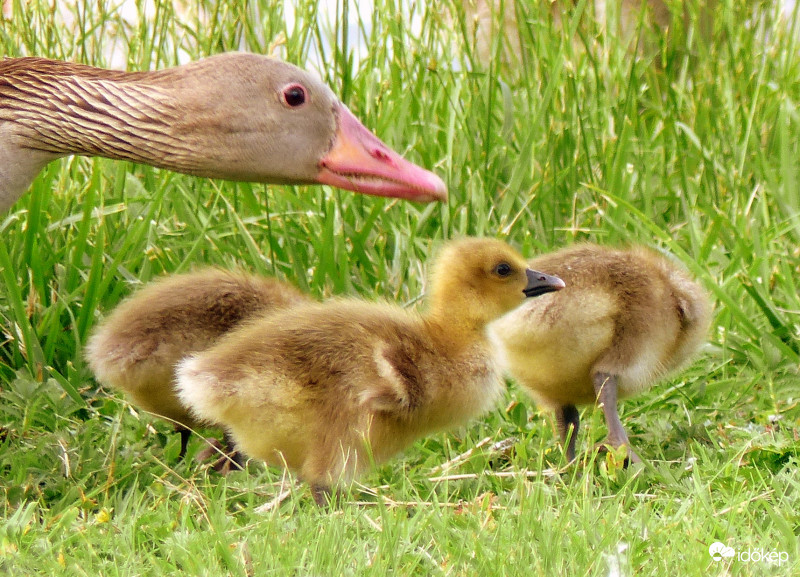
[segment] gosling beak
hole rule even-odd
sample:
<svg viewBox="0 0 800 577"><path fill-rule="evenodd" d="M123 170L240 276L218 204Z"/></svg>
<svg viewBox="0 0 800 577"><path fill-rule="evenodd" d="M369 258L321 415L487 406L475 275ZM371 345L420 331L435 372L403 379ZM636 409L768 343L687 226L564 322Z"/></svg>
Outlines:
<svg viewBox="0 0 800 577"><path fill-rule="evenodd" d="M526 275L528 280L528 284L523 291L526 297L535 297L547 293L560 290L566 286L563 280L555 276L548 275L544 273L530 269L526 269Z"/></svg>
<svg viewBox="0 0 800 577"><path fill-rule="evenodd" d="M320 170L317 176L317 182L364 194L398 198L420 202L447 201L447 189L445 183L436 175L404 159L381 141L360 122L343 104L339 104L336 112L338 128L332 147L319 164Z"/></svg>

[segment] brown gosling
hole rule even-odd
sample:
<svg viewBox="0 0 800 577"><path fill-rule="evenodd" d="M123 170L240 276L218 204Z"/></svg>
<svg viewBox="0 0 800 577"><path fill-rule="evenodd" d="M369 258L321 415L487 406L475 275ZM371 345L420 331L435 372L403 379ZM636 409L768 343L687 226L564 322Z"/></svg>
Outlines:
<svg viewBox="0 0 800 577"><path fill-rule="evenodd" d="M180 458L185 455L191 429L200 425L178 398L173 385L175 365L184 357L204 349L249 317L309 301L308 297L289 284L272 278L216 269L206 269L191 273L167 276L144 287L117 307L95 332L88 342L86 357L99 382L124 391L133 404L148 412L165 418L176 425L176 429L181 435ZM223 468L227 458L218 463ZM235 456L228 442L230 453Z"/></svg>
<svg viewBox="0 0 800 577"><path fill-rule="evenodd" d="M177 370L177 388L182 403L192 408L197 418L224 424L241 450L274 466L286 465L310 485L316 502L323 505L335 484L347 483L366 469L372 459L378 464L412 443L415 439L428 433L458 426L489 409L500 393L503 384L501 367L496 363L494 348L485 331L488 323L521 304L526 298L562 288L561 280L528 269L522 256L499 240L469 238L447 243L436 261L430 286L427 312L420 314L390 304L341 299L322 303L302 304L246 324L224 336L218 344L181 362Z"/></svg>
<svg viewBox="0 0 800 577"><path fill-rule="evenodd" d="M608 444L612 447L626 446L631 462L641 462L640 458L632 449L617 412L617 398L631 396L647 389L657 380L685 364L705 341L710 321L710 303L705 291L680 268L662 256L643 247L621 250L589 244L582 244L532 259L528 266L560 276L566 284L567 289L528 302L493 324L491 329L504 348L505 362L511 375L541 405L555 410L557 424L569 461L574 459L579 416L575 405L597 403L602 407L608 428Z"/></svg>

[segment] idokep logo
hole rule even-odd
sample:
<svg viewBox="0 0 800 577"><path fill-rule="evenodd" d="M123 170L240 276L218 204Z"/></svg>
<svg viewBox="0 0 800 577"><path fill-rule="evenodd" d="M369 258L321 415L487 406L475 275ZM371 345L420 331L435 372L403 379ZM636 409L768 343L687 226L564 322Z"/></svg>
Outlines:
<svg viewBox="0 0 800 577"><path fill-rule="evenodd" d="M720 561L724 558L730 558L735 557L741 562L763 562L780 566L789 561L789 552L765 551L760 548L737 552L732 548L720 542L714 542L709 548L709 553L714 561Z"/></svg>
<svg viewBox="0 0 800 577"><path fill-rule="evenodd" d="M719 561L725 558L729 558L735 556L735 550L731 547L727 546L720 542L714 542L709 548L709 553L714 561Z"/></svg>

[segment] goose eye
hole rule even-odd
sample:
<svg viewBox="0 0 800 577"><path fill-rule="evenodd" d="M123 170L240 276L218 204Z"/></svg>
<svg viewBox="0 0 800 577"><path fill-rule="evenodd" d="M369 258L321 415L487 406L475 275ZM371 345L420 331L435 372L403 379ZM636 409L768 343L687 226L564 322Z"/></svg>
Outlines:
<svg viewBox="0 0 800 577"><path fill-rule="evenodd" d="M282 97L285 104L291 108L295 108L303 105L306 101L306 91L304 87L298 84L293 84L283 89Z"/></svg>
<svg viewBox="0 0 800 577"><path fill-rule="evenodd" d="M506 277L512 273L512 267L507 263L500 263L495 267L494 271L498 276L502 277Z"/></svg>

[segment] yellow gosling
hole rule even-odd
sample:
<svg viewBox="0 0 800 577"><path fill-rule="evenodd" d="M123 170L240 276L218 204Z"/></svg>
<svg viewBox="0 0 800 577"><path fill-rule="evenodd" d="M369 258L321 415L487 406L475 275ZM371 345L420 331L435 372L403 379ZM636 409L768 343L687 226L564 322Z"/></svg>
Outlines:
<svg viewBox="0 0 800 577"><path fill-rule="evenodd" d="M582 244L533 259L528 265L563 278L567 289L528 302L493 324L491 330L504 348L504 360L511 375L541 405L555 410L558 427L569 459L574 459L579 417L576 405L598 403L603 409L609 433L608 444L613 447L627 446L630 461L642 460L632 449L617 412L617 398L631 396L647 389L656 381L686 363L705 341L710 321L710 304L705 291L680 268L662 256L643 247L621 250L589 244Z"/></svg>
<svg viewBox="0 0 800 577"><path fill-rule="evenodd" d="M177 371L177 388L181 400L199 418L224 425L243 452L277 466L285 464L311 485L315 500L322 505L334 484L349 482L366 468L371 458L380 463L429 432L459 426L490 408L502 390L502 374L486 332L488 323L521 304L526 298L564 287L559 279L531 271L518 253L499 240L469 238L448 243L440 253L433 271L427 311L421 315L393 305L345 299L299 305L254 321L226 334L216 345L181 362Z"/></svg>

